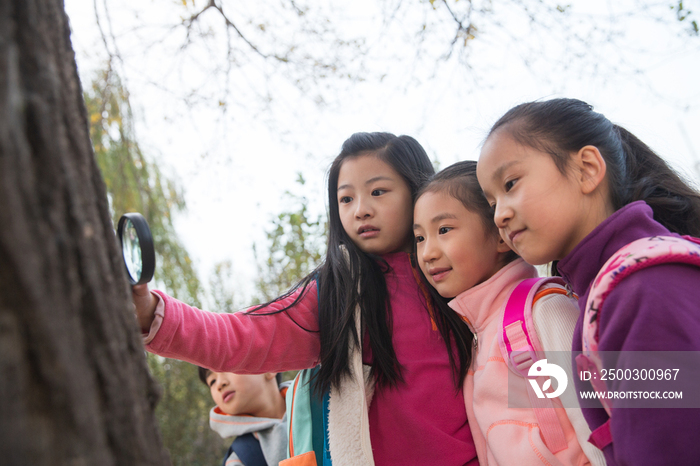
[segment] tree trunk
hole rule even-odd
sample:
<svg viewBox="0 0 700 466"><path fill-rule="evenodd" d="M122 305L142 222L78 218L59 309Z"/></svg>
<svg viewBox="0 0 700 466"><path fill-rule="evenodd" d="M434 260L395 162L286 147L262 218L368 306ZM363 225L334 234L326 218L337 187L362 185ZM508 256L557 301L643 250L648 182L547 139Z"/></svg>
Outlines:
<svg viewBox="0 0 700 466"><path fill-rule="evenodd" d="M153 414L158 392L148 373L143 348L131 307L129 290L109 213L106 191L89 141L87 117L70 40L69 24L61 0L0 0L0 462L4 465L123 465L168 464Z"/></svg>

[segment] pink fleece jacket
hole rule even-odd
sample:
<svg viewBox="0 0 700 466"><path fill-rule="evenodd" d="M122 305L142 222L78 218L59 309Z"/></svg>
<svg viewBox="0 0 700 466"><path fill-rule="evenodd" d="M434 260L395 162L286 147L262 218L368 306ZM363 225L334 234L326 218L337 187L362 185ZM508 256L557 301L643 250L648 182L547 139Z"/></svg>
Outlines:
<svg viewBox="0 0 700 466"><path fill-rule="evenodd" d="M581 448L575 432L563 408L556 409L565 434L569 447L553 455L543 442L535 413L532 409L508 408L509 394L522 400L522 405L530 405L527 390L528 381L524 378L511 379L509 384L509 369L501 353L498 338L502 330L504 303L512 290L521 280L538 276L535 268L518 259L503 268L487 281L462 293L449 303L450 307L466 318L477 338L478 344L474 352L472 366L468 373L464 386L464 398L472 433L481 465L572 465L587 464L588 460ZM533 316L537 312L538 300L533 311Z"/></svg>
<svg viewBox="0 0 700 466"><path fill-rule="evenodd" d="M401 365L404 382L393 388L380 387L375 390L369 410L370 436L376 465L408 464L426 464L453 465L476 464L476 452L469 427L462 394L455 388L446 347L438 332L433 329L424 298L413 273L408 254L398 253L383 256L392 269L385 276L390 299L394 349ZM319 334L302 329L318 330L318 300L316 286L311 286L296 306L286 312L272 315L218 314L198 310L158 292L164 303L160 327L147 345L148 350L159 355L184 360L219 371L246 373L276 372L313 367L318 363L320 349ZM293 300L293 296L267 307L264 312L282 308ZM365 351L364 361L371 364L371 352Z"/></svg>

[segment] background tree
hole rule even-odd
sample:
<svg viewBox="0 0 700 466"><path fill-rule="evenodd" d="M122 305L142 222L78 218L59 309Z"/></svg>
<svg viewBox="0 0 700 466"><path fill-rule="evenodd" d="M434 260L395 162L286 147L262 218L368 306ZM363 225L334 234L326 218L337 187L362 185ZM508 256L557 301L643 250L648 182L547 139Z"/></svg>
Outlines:
<svg viewBox="0 0 700 466"><path fill-rule="evenodd" d="M0 457L6 465L101 464L157 465L169 463L159 437L153 410L158 394L149 376L130 303L128 287L111 222L107 196L89 140L88 122L69 36L68 24L61 0L1 1L0 6L0 226L0 437Z"/></svg>
<svg viewBox="0 0 700 466"><path fill-rule="evenodd" d="M337 99L338 91L362 82L389 79L404 89L437 76L441 68L455 66L467 93L490 85L488 75L502 64L482 60L485 53L514 48L516 57L538 78L554 83L543 63L556 64L556 72L572 71L603 82L615 73L645 85L643 69L647 63L640 63L626 31L629 24L648 20L663 25L669 35L698 40L697 12L682 0L613 2L593 1L564 3L554 0L384 0L362 6L373 19L369 21L358 8L343 2L323 2L280 0L247 4L225 0L157 0L149 4L117 4L112 0L96 0L95 11L106 53L128 72L131 85L167 95L189 107L206 105L241 117L245 115L268 120L275 127L279 116L296 110L289 95L299 96L318 105L343 105ZM174 65L164 67L158 56L174 57ZM151 12L157 10L161 16L155 21ZM136 69L129 63L144 64Z"/></svg>
<svg viewBox="0 0 700 466"><path fill-rule="evenodd" d="M235 298L234 285L233 287L234 280L232 274L232 263L229 259L216 264L209 281L209 294L210 308L218 312L232 313L237 311Z"/></svg>
<svg viewBox="0 0 700 466"><path fill-rule="evenodd" d="M283 201L285 209L271 219L271 226L265 233L265 247L260 250L254 245L254 253L258 266L258 276L255 283L255 302L262 303L272 300L284 293L319 266L324 258L327 236L327 225L324 214L315 215L310 212L307 197L296 192L286 191ZM305 181L300 172L297 178L298 190L304 193ZM283 380L292 380L298 371L287 371L282 374Z"/></svg>
<svg viewBox="0 0 700 466"><path fill-rule="evenodd" d="M327 226L323 215L313 215L309 210L307 197L287 190L283 202L288 206L271 220L271 228L266 231L266 245L261 255L254 244L254 254L258 263L258 277L255 285L258 302L267 302L281 295L321 264L325 250ZM303 189L305 182L302 174L298 172L297 183L299 188Z"/></svg>
<svg viewBox="0 0 700 466"><path fill-rule="evenodd" d="M110 63L105 71L100 72L84 95L90 124L90 135L98 165L104 178L110 203L110 211L115 225L122 214L128 212L141 212L147 220L153 236L157 263L155 280L163 285L169 292L195 306L200 306L201 285L192 265L189 255L176 234L173 222L175 216L186 208L182 192L175 181L164 176L158 165L145 155L135 137L133 119L128 94L117 74L113 70Z"/></svg>

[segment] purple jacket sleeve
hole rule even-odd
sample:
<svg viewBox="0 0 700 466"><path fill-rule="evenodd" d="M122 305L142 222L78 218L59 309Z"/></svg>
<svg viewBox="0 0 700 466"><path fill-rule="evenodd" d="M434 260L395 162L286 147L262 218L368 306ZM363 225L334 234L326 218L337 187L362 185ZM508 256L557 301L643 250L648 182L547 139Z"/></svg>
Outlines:
<svg viewBox="0 0 700 466"><path fill-rule="evenodd" d="M609 295L601 313L599 351L700 351L700 305L697 298L700 285L700 268L688 265L666 264L650 267L634 273L622 281ZM670 454L674 457L672 464L695 464L700 456L700 410L691 408L615 408L614 401L611 428L616 462L620 465L655 464L669 464ZM625 380L609 383L608 388L621 391L639 390L639 383ZM683 396L695 396L695 393L684 393Z"/></svg>
<svg viewBox="0 0 700 466"><path fill-rule="evenodd" d="M312 283L295 305L286 311L269 315L260 315L281 309L292 303L301 290L252 314L238 313L215 313L199 310L157 291L165 305L163 320L155 336L145 348L149 351L164 357L179 359L220 372L253 373L276 372L314 367L318 362L320 350L320 340L318 330L318 302L316 285Z"/></svg>

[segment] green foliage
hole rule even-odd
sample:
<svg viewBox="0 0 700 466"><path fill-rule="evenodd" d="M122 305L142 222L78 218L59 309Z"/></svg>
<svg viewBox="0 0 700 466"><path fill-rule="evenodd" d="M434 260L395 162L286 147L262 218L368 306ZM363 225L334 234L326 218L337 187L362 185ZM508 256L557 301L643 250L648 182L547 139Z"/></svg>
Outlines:
<svg viewBox="0 0 700 466"><path fill-rule="evenodd" d="M697 20L694 15L692 11L685 6L683 1L678 1L678 4L671 5L671 9L676 12L677 20L684 23L688 24L687 30L689 34L697 36L700 32Z"/></svg>
<svg viewBox="0 0 700 466"><path fill-rule="evenodd" d="M163 395L157 407L156 412L164 442L169 451L174 466L208 466L220 464L232 439L223 439L209 427L209 411L214 404L208 389L199 379L196 366L182 361L161 358L148 353L148 363L153 376L161 383Z"/></svg>
<svg viewBox="0 0 700 466"><path fill-rule="evenodd" d="M258 267L259 276L256 282L257 303L268 302L285 292L314 270L321 262L324 255L327 233L327 225L323 215L313 216L308 212L308 200L301 195L286 191L285 196L288 207L271 220L272 226L266 233L267 245L265 258L261 259L258 251L254 244L254 251ZM287 371L282 374L282 380L292 380L298 371ZM300 172L296 181L301 188L306 184Z"/></svg>
<svg viewBox="0 0 700 466"><path fill-rule="evenodd" d="M272 219L272 228L266 232L266 236L269 254L262 262L257 249L254 245L254 251L258 267L259 277L256 282L256 289L259 302L266 302L282 294L311 272L320 264L325 252L325 242L327 230L327 225L322 215L312 216L308 210L308 202L306 198L286 190L285 194L289 207ZM296 181L302 188L305 184L304 177L299 173Z"/></svg>
<svg viewBox="0 0 700 466"><path fill-rule="evenodd" d="M217 312L233 313L237 310L234 303L234 295L227 285L232 279L232 264L230 260L226 260L216 264L212 275L209 282L210 286L209 295L211 308Z"/></svg>
<svg viewBox="0 0 700 466"><path fill-rule="evenodd" d="M182 193L174 181L165 177L157 165L149 160L142 151L134 135L128 95L115 73L109 69L97 75L84 95L89 117L90 133L96 157L106 185L114 224L123 213L136 211L142 213L149 223L153 236L157 257L156 280L164 285L169 292L181 299L195 305L200 305L201 286L192 266L192 261L177 236L172 223L174 214L186 209Z"/></svg>

